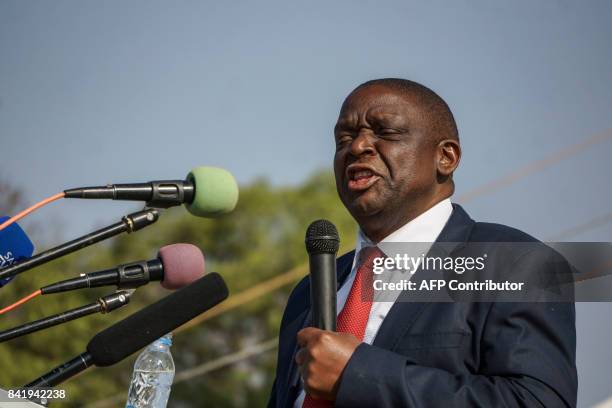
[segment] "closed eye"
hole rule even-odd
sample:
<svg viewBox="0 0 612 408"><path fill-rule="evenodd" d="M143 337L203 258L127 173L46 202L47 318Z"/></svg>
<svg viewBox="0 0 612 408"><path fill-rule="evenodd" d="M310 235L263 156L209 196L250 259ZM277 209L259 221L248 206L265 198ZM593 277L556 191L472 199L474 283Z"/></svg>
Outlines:
<svg viewBox="0 0 612 408"><path fill-rule="evenodd" d="M403 133L403 131L402 130L390 127L380 127L376 129L376 132L379 134L394 134Z"/></svg>
<svg viewBox="0 0 612 408"><path fill-rule="evenodd" d="M350 143L353 139L353 135L347 132L342 132L336 135L336 143L338 146L342 145L346 143Z"/></svg>
<svg viewBox="0 0 612 408"><path fill-rule="evenodd" d="M397 139L406 132L399 129L389 128L381 128L376 130L376 133L379 137L392 140L396 140Z"/></svg>

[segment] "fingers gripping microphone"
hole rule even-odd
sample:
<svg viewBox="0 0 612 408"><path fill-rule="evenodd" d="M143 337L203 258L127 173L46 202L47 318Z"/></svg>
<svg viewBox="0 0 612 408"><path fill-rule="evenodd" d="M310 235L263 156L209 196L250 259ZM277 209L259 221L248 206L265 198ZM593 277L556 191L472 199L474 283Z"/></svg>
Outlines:
<svg viewBox="0 0 612 408"><path fill-rule="evenodd" d="M227 298L228 290L221 276L215 273L210 273L202 278L135 313L94 336L88 344L85 352L26 385L23 388L46 387L53 387L93 365L100 367L110 366L115 364L152 342L213 307Z"/></svg>
<svg viewBox="0 0 612 408"><path fill-rule="evenodd" d="M188 174L186 180L175 180L153 181L145 183L123 184L113 184L105 186L73 188L64 191L65 198L97 199L105 199L139 201L145 201L149 207L164 208L185 204L186 208L194 215L204 217L215 217L232 211L236 206L238 199L238 186L233 176L226 170L219 168L202 166L194 169Z"/></svg>
<svg viewBox="0 0 612 408"><path fill-rule="evenodd" d="M311 304L312 308L312 320L315 327L325 330L336 331L336 299L337 293L336 256L339 246L339 237L336 227L330 222L326 220L316 220L307 229L305 241L307 251L309 255Z"/></svg>
<svg viewBox="0 0 612 408"><path fill-rule="evenodd" d="M156 259L125 264L112 269L85 274L75 278L55 283L41 288L43 295L78 289L114 285L121 289L134 288L141 286L151 281L161 281L161 285L167 289L177 289L189 284L204 275L205 267L204 256L199 248L190 244L173 244L161 248Z"/></svg>

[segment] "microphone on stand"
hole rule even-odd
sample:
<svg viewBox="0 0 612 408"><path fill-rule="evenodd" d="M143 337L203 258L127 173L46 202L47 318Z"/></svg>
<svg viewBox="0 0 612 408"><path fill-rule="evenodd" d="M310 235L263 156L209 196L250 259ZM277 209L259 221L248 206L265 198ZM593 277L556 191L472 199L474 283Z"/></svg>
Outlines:
<svg viewBox="0 0 612 408"><path fill-rule="evenodd" d="M122 218L121 221L48 250L34 256L28 259L13 264L0 270L0 279L6 279L66 255L125 232L129 233L137 231L146 227L156 222L159 217L159 212L154 209L146 209L128 215ZM0 237L4 236L10 229L12 225L0 232Z"/></svg>
<svg viewBox="0 0 612 408"><path fill-rule="evenodd" d="M22 388L51 387L56 386L93 365L103 367L114 365L135 352L204 312L210 309L227 298L229 293L226 284L218 273L209 273L202 278L131 315L94 336L87 345L85 352L27 384Z"/></svg>
<svg viewBox="0 0 612 408"><path fill-rule="evenodd" d="M312 310L312 321L314 326L323 330L336 331L336 308L337 288L336 257L339 247L339 236L336 227L328 220L317 220L310 224L307 230L305 240L306 248L309 255L311 304Z"/></svg>
<svg viewBox="0 0 612 408"><path fill-rule="evenodd" d="M189 173L186 180L175 180L153 181L145 183L121 184L111 184L104 186L72 188L51 196L24 210L12 217L0 223L0 231L36 210L50 203L63 198L104 199L139 201L145 201L148 207L163 208L184 204L189 211L196 216L209 217L215 217L232 211L238 202L238 186L233 176L225 170L220 168L202 166L194 169Z"/></svg>
<svg viewBox="0 0 612 408"><path fill-rule="evenodd" d="M128 291L120 291L112 294L101 297L96 302L64 312L28 323L0 332L0 343L54 326L74 320L95 313L109 313L128 304L130 300L131 293Z"/></svg>
<svg viewBox="0 0 612 408"><path fill-rule="evenodd" d="M138 201L145 201L148 207L165 208L184 204L189 212L197 216L208 217L215 217L232 211L236 206L238 199L238 186L233 176L227 171L221 168L202 166L194 169L187 175L186 180L172 180L154 181L143 183L121 184L111 184L103 186L73 188L64 191L64 198L97 199L104 199Z"/></svg>
<svg viewBox="0 0 612 408"><path fill-rule="evenodd" d="M79 289L115 285L120 289L135 288L153 281L161 281L161 285L167 289L175 289L180 288L194 281L204 275L205 267L205 259L200 249L194 245L182 243L169 245L160 248L157 258L146 261L139 261L121 265L111 269L84 274L78 277L62 281L42 287L41 294L45 295Z"/></svg>

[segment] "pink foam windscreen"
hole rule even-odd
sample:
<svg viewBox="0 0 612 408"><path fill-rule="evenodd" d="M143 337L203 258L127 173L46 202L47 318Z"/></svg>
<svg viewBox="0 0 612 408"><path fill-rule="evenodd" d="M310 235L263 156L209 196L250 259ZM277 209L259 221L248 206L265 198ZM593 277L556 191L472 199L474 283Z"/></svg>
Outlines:
<svg viewBox="0 0 612 408"><path fill-rule="evenodd" d="M161 284L164 288L172 290L181 288L189 284L202 277L205 272L205 260L202 252L197 246L190 244L181 243L164 246L158 251L158 258L162 261L164 268L164 277Z"/></svg>

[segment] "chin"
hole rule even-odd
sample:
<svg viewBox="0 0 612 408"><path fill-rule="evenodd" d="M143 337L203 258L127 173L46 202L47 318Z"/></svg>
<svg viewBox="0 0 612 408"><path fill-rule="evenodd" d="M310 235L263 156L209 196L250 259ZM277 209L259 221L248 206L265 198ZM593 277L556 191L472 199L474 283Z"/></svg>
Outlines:
<svg viewBox="0 0 612 408"><path fill-rule="evenodd" d="M375 202L368 200L361 196L351 201L348 207L349 211L353 216L356 219L374 216L380 213L384 207L381 203Z"/></svg>

